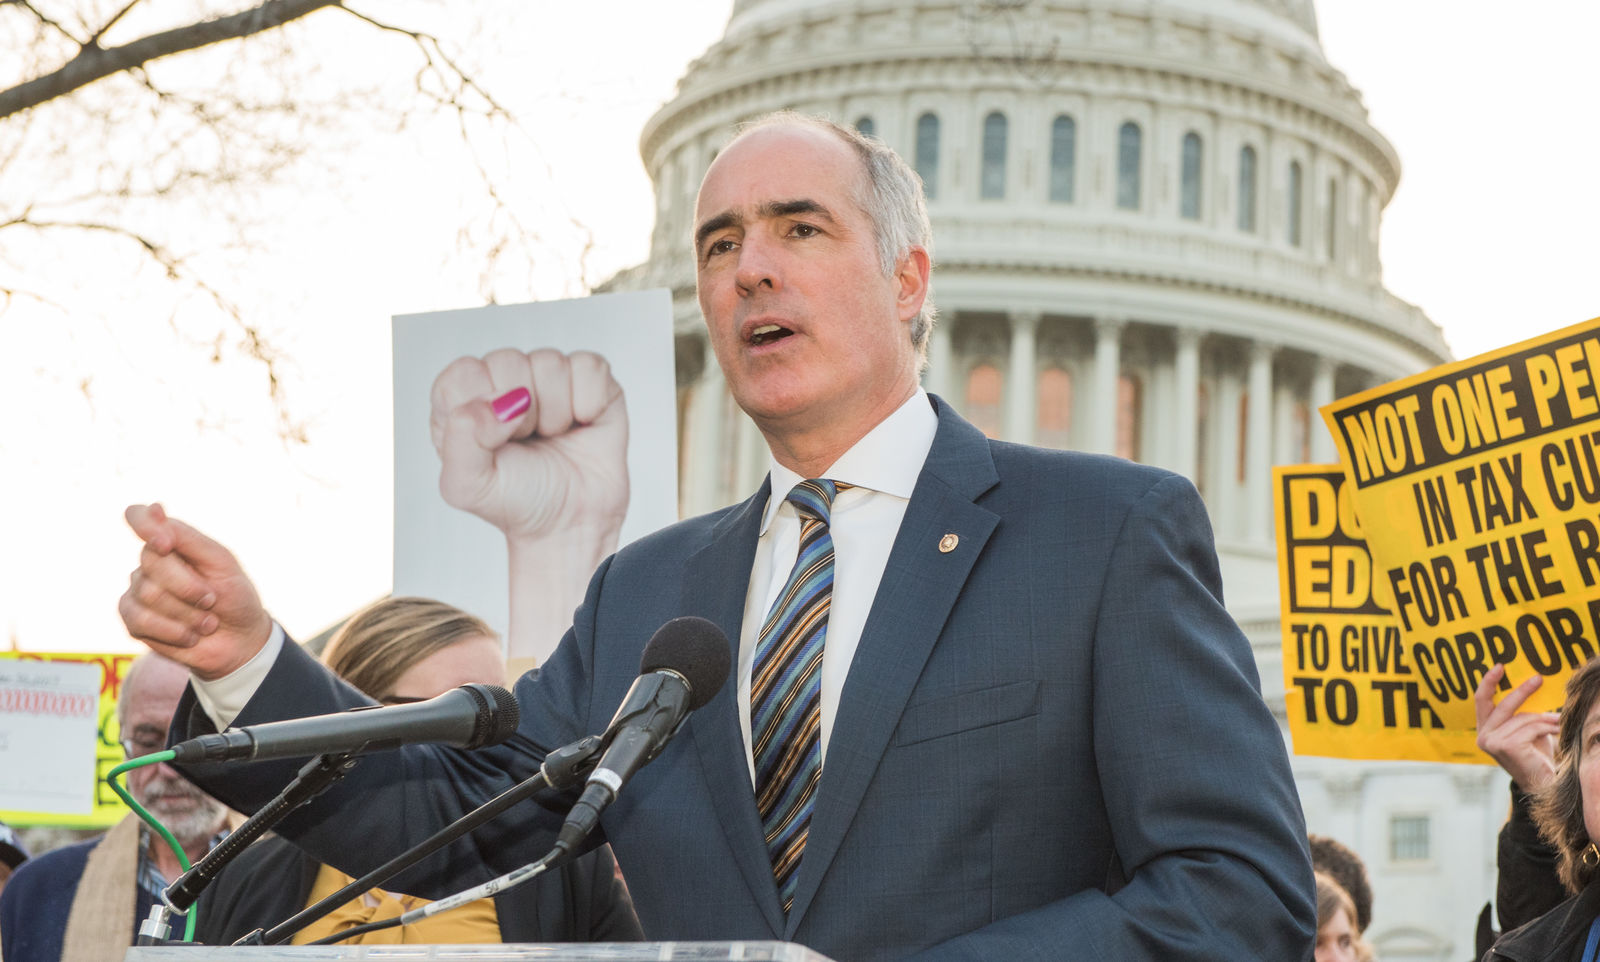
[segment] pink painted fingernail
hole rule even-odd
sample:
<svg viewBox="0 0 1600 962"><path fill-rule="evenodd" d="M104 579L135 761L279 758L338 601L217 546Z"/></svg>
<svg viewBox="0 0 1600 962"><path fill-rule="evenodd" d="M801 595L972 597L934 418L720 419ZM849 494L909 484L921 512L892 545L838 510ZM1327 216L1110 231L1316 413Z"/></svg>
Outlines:
<svg viewBox="0 0 1600 962"><path fill-rule="evenodd" d="M492 409L497 420L503 423L508 423L525 413L531 407L531 392L526 388L520 387L512 390L495 399L492 403Z"/></svg>

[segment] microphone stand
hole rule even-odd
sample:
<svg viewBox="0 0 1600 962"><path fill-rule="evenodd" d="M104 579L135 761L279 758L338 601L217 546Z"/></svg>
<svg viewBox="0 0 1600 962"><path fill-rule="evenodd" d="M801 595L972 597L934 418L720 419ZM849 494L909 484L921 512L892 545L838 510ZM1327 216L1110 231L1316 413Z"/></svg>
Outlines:
<svg viewBox="0 0 1600 962"><path fill-rule="evenodd" d="M573 788L586 778L603 744L601 737L591 735L549 753L537 773L487 802L467 815L334 893L268 930L257 929L237 940L233 945L274 945L284 943L297 932L324 917L346 902L384 882L544 788L561 791ZM384 927L401 924L398 918L377 925ZM345 937L359 933L353 929L339 935Z"/></svg>
<svg viewBox="0 0 1600 962"><path fill-rule="evenodd" d="M236 856L293 810L320 794L343 777L357 762L352 753L327 753L312 758L281 792L225 838L198 862L162 892L162 905L153 906L150 917L141 924L138 945L156 945L164 941L171 915L186 915L198 899L201 893Z"/></svg>

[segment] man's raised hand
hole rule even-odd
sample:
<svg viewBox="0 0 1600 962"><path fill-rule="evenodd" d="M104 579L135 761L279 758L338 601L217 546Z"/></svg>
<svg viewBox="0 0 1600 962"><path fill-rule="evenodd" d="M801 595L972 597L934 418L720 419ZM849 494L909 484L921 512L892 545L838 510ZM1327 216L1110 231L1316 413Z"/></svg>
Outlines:
<svg viewBox="0 0 1600 962"><path fill-rule="evenodd" d="M168 517L160 504L129 506L124 519L144 543L138 566L132 571L129 587L119 601L119 612L130 634L158 652L181 663L203 680L221 679L251 659L266 643L271 633L271 621L255 589L235 558L226 548L189 525Z"/></svg>

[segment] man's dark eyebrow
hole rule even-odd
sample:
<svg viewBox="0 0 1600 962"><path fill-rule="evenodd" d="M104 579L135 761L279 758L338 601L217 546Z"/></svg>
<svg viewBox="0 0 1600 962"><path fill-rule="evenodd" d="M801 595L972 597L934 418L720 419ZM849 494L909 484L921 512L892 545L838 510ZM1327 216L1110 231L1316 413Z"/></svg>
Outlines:
<svg viewBox="0 0 1600 962"><path fill-rule="evenodd" d="M734 211L726 211L705 221L696 229L694 249L698 252L708 236L726 228L741 225L744 219Z"/></svg>
<svg viewBox="0 0 1600 962"><path fill-rule="evenodd" d="M760 212L764 217L776 217L791 216L799 214L815 214L831 221L835 218L825 206L811 199L802 198L793 200L767 202L761 205Z"/></svg>

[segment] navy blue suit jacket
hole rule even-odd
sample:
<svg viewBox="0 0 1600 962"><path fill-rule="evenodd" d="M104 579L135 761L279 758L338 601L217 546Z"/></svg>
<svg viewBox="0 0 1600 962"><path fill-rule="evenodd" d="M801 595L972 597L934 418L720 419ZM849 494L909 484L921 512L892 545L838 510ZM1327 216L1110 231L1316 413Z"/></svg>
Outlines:
<svg viewBox="0 0 1600 962"><path fill-rule="evenodd" d="M993 442L935 400L939 423L842 692L791 912L781 912L754 801L731 680L629 784L602 819L648 939L780 939L800 942L838 960L923 959L1309 960L1316 916L1304 827L1282 737L1261 698L1251 649L1225 608L1207 514L1193 486L1178 475L1116 459ZM657 626L681 614L705 616L737 639L766 490L765 486L746 502L665 528L622 549L596 571L573 625L546 666L517 683L524 721L507 745L471 753L426 747L367 757L349 779L282 827L321 858L356 874L533 772L544 750L603 730L637 674L640 653ZM557 799L448 850L413 879L417 894L434 897L542 856L561 815ZM362 700L290 645L237 724L337 710ZM294 762L196 776L216 797L249 811L290 778ZM183 736L209 727L190 702L177 716ZM954 551L938 550L947 533L960 538Z"/></svg>

